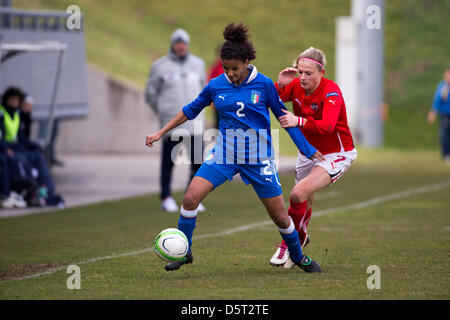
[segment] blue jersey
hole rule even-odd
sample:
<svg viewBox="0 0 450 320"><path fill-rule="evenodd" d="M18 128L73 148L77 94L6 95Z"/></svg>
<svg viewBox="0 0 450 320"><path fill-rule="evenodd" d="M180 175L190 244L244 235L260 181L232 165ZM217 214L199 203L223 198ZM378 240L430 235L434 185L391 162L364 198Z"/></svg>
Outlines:
<svg viewBox="0 0 450 320"><path fill-rule="evenodd" d="M273 155L269 108L277 118L283 115L282 109L287 110L280 98L271 79L258 72L255 66L249 65L249 74L246 80L238 86L232 83L225 73L211 80L196 99L189 104L183 107L183 112L188 119L192 120L206 107L213 102L219 116L219 131L213 152L217 161L224 163L253 164L261 165L266 160L273 160ZM309 144L298 127L285 128L300 151L309 158L316 152L315 148Z"/></svg>
<svg viewBox="0 0 450 320"><path fill-rule="evenodd" d="M438 113L442 115L449 116L450 114L450 84L446 83L446 81L441 81L443 82L440 82L436 89L435 94L433 99L432 108Z"/></svg>

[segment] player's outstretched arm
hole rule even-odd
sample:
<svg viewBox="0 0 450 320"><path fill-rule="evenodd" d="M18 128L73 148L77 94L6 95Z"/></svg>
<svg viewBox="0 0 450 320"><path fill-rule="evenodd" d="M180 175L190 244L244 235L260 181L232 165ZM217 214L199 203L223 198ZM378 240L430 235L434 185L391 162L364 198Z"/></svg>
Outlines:
<svg viewBox="0 0 450 320"><path fill-rule="evenodd" d="M288 110L282 109L281 111L285 114L282 116L278 117L278 121L279 121L282 128L296 127L300 126L304 126L308 120L305 118L295 116L293 113Z"/></svg>
<svg viewBox="0 0 450 320"><path fill-rule="evenodd" d="M292 127L286 127L284 128L288 133L296 145L299 150L308 158L313 159L324 160L324 159L321 153L309 143L300 130L297 126ZM287 109L279 97L274 84L271 82L269 82L266 90L267 96L268 104L273 113L278 119L286 114Z"/></svg>
<svg viewBox="0 0 450 320"><path fill-rule="evenodd" d="M288 133L296 145L299 150L307 157L311 159L317 159L323 161L324 159L322 154L308 142L298 127L296 126L288 126L284 128ZM283 113L281 112L286 110L282 109L274 112L274 115L280 118ZM271 110L274 111L274 109Z"/></svg>
<svg viewBox="0 0 450 320"><path fill-rule="evenodd" d="M171 130L177 127L187 121L188 119L185 114L181 111L173 118L161 129L157 132L152 134L147 135L145 144L149 147L153 147L153 144L158 141L159 141L162 136Z"/></svg>
<svg viewBox="0 0 450 320"><path fill-rule="evenodd" d="M286 129L289 128L298 127L300 122L304 124L306 123L307 119L301 118L296 116L289 111L284 109L280 110L285 114L282 116L278 117L281 127ZM321 161L325 160L323 156L320 152L320 151L316 150L316 152L309 158L312 159L316 159L320 161Z"/></svg>

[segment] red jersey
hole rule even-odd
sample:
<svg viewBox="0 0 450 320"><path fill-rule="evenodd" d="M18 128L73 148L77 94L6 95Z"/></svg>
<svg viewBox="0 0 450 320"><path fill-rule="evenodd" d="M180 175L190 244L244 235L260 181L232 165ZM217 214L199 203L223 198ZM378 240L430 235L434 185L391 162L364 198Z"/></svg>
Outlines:
<svg viewBox="0 0 450 320"><path fill-rule="evenodd" d="M301 86L299 78L296 78L280 90L276 84L278 93L283 102L287 102L292 101L294 113L297 116L305 118L308 120L304 126L300 128L306 139L317 149L323 154L347 151L353 150L354 146L353 139L348 125L345 104L342 94L337 84L331 80L322 77L320 84L312 95L305 97L305 91Z"/></svg>
<svg viewBox="0 0 450 320"><path fill-rule="evenodd" d="M223 73L222 61L219 58L214 64L211 69L208 80L208 83L211 79L215 78Z"/></svg>

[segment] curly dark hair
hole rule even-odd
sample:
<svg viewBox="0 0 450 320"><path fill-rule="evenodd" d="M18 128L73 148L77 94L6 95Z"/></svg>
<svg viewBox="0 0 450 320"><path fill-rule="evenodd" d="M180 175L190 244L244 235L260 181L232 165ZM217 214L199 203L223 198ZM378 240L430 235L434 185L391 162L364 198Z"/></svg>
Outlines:
<svg viewBox="0 0 450 320"><path fill-rule="evenodd" d="M230 60L234 59L239 60L243 62L250 61L256 58L256 52L253 45L249 39L250 35L248 33L249 27L244 25L242 22L238 24L231 22L224 28L223 34L225 41L221 48L220 55L222 60Z"/></svg>
<svg viewBox="0 0 450 320"><path fill-rule="evenodd" d="M20 89L16 87L8 87L3 94L3 95L1 98L1 105L5 106L7 101L10 97L17 97L20 99L20 103L22 103L24 98L24 94L21 89Z"/></svg>

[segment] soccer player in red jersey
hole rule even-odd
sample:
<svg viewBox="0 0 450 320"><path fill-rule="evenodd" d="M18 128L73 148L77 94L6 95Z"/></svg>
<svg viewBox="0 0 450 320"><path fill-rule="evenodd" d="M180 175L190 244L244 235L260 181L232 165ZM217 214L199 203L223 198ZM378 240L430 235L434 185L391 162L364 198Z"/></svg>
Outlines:
<svg viewBox="0 0 450 320"><path fill-rule="evenodd" d="M294 62L294 67L285 69L280 72L276 85L278 93L283 102L292 101L294 113L282 111L286 114L278 118L283 128L298 126L308 141L323 154L325 160L309 159L299 152L296 167L296 184L290 193L290 205L288 213L291 217L298 232L302 248L309 242L307 228L311 215L311 208L315 192L335 182L349 167L356 158L357 154L347 120L345 103L338 85L334 82L324 77L326 60L325 56L321 50L311 47L300 54ZM289 257L289 252L286 245L282 242L270 260L271 265L289 268L294 266Z"/></svg>

